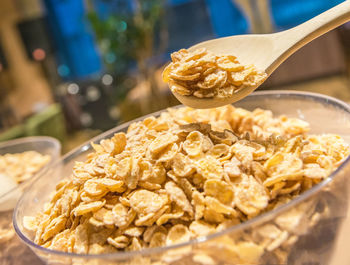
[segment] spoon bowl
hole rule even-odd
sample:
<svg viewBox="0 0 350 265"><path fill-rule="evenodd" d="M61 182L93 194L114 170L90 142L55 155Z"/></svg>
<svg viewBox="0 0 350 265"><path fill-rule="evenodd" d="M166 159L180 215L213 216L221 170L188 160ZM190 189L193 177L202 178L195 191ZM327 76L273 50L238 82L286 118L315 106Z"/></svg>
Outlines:
<svg viewBox="0 0 350 265"><path fill-rule="evenodd" d="M197 44L189 48L189 52L197 49L204 48L218 55L236 55L241 64L246 65L253 64L258 70L265 71L269 77L275 69L291 55L299 49L314 39L339 26L350 20L350 0L347 0L323 13L302 24L288 30L276 33L268 34L259 34L239 35L209 40ZM176 98L185 105L195 108L211 108L223 106L238 101L254 91L260 84L256 86L245 87L236 91L231 97L225 98L199 98L192 95L186 96L173 92Z"/></svg>

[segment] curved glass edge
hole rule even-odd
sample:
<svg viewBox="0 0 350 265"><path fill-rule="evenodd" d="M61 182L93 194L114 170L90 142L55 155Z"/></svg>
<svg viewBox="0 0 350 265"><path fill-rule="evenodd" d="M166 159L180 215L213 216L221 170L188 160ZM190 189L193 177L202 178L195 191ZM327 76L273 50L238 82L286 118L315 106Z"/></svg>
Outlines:
<svg viewBox="0 0 350 265"><path fill-rule="evenodd" d="M46 136L31 136L27 137L24 137L11 140L3 142L0 142L0 149L4 147L20 144L32 142L42 141L46 141L52 143L58 147L60 148L60 142L56 139L52 137Z"/></svg>
<svg viewBox="0 0 350 265"><path fill-rule="evenodd" d="M307 191L298 197L285 204L280 206L273 210L267 212L242 223L228 228L210 235L197 238L191 240L183 243L162 247L152 248L148 248L137 251L131 251L119 253L105 254L84 254L70 253L53 250L48 249L36 244L22 233L17 224L17 210L25 195L22 195L15 208L13 215L13 225L18 237L33 249L49 254L61 256L66 258L99 259L109 259L120 260L137 256L147 256L161 253L167 251L201 243L214 239L226 234L244 230L252 225L258 225L267 220L272 216L279 214L289 209L310 198L314 195L322 191L322 188L328 185L340 171L342 171L350 162L350 156L348 156L338 168L333 173L324 180ZM275 90L271 91L257 91L247 96L246 98L260 96L269 96L277 98L293 96L297 98L307 98L319 102L335 106L350 114L350 107L347 103L332 97L326 95L310 92L305 92L289 90ZM71 159L92 148L89 143L101 140L118 131L125 130L132 123L137 122L151 116L157 116L165 110L161 110L124 123L115 127L91 139L65 155L52 166L54 167ZM39 178L45 173L43 173L35 180L39 182ZM184 105L178 105L172 108L178 108ZM245 99L240 100L244 101Z"/></svg>

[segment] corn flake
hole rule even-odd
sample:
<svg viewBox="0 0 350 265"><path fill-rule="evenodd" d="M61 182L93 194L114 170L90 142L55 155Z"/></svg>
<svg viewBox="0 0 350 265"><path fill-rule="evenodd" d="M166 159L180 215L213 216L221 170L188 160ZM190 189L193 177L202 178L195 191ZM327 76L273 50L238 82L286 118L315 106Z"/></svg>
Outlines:
<svg viewBox="0 0 350 265"><path fill-rule="evenodd" d="M185 54L184 49L171 55L172 61L163 71L163 81L169 84L171 90L182 95L192 95L200 98L207 97L217 97L226 98L231 96L236 91L242 88L242 86L256 86L263 82L266 78L268 74L257 70L253 65L247 66L240 64L236 57L229 55L216 55L204 48L195 50L190 52L186 50L186 56L182 56Z"/></svg>
<svg viewBox="0 0 350 265"><path fill-rule="evenodd" d="M167 203L167 201L166 197L158 195L157 193L146 190L138 190L133 193L130 197L130 206L138 213L144 214L157 212L160 209Z"/></svg>

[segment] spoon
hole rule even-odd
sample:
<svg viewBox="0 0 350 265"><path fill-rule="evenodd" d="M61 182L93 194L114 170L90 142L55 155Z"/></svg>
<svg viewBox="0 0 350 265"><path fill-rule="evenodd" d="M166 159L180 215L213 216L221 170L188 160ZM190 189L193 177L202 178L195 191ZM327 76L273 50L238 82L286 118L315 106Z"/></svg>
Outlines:
<svg viewBox="0 0 350 265"><path fill-rule="evenodd" d="M189 52L203 47L217 55L236 55L241 64L246 65L253 64L258 69L266 72L269 77L275 69L291 55L299 49L314 39L339 26L350 20L350 0L347 0L340 4L309 20L291 29L276 33L268 34L259 34L239 35L209 40L197 44L189 48ZM200 98L193 96L186 96L173 92L176 98L185 105L190 107L203 109L223 106L238 101L254 91L259 86L253 86L237 90L230 98Z"/></svg>

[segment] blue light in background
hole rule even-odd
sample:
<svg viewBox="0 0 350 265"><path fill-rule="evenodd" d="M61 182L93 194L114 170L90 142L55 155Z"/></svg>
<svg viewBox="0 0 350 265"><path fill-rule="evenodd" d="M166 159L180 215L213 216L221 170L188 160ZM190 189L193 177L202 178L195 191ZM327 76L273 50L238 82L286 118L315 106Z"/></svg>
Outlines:
<svg viewBox="0 0 350 265"><path fill-rule="evenodd" d="M46 9L48 19L57 52L57 61L60 66L64 65L68 68L67 72L63 66L63 68L57 69L61 76L68 80L82 79L87 78L101 72L102 70L102 63L98 51L96 43L94 39L93 34L85 17L86 10L85 9L83 0L42 0Z"/></svg>
<svg viewBox="0 0 350 265"><path fill-rule="evenodd" d="M124 32L127 28L127 23L124 21L122 21L116 25L116 28L118 32Z"/></svg>
<svg viewBox="0 0 350 265"><path fill-rule="evenodd" d="M315 0L283 0L285 1L277 0L270 0L271 10L272 14L272 18L277 28L281 30L290 28L298 25L310 19L340 3L345 0L329 0L325 1Z"/></svg>
<svg viewBox="0 0 350 265"><path fill-rule="evenodd" d="M191 0L168 0L168 4L171 5L179 5L184 4L189 2Z"/></svg>
<svg viewBox="0 0 350 265"><path fill-rule="evenodd" d="M68 66L64 64L60 65L59 65L57 69L59 75L64 78L68 77L70 74L70 70Z"/></svg>
<svg viewBox="0 0 350 265"><path fill-rule="evenodd" d="M206 0L206 1L211 18L211 21L215 32L218 37L221 37L233 35L243 34L247 33L248 29L248 25L246 20L240 11L235 5L233 0L219 0L221 1L213 0Z"/></svg>
<svg viewBox="0 0 350 265"><path fill-rule="evenodd" d="M107 63L111 64L115 62L116 60L116 55L114 53L110 52L109 52L105 55L105 59Z"/></svg>
<svg viewBox="0 0 350 265"><path fill-rule="evenodd" d="M99 0L93 0L93 5L97 14L98 14L99 18L103 20L107 19L110 15L115 14L119 14L128 15L133 12L134 9L135 11L134 1L126 0L115 0L111 1Z"/></svg>

